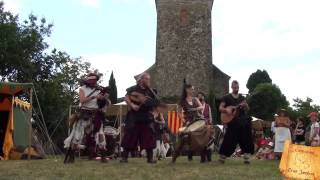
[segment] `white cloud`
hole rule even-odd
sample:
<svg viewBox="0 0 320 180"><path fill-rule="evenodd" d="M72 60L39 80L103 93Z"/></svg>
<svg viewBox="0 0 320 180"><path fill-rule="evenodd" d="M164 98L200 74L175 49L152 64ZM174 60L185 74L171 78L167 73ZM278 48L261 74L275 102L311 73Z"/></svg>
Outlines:
<svg viewBox="0 0 320 180"><path fill-rule="evenodd" d="M99 8L101 3L101 0L81 0L81 4L84 6L88 7Z"/></svg>
<svg viewBox="0 0 320 180"><path fill-rule="evenodd" d="M258 69L266 69L275 83L281 88L283 92L291 102L293 98L299 97L304 98L308 96L314 99L320 105L320 97L317 93L320 88L320 83L312 83L316 82L316 78L320 76L320 61L314 63L316 58L313 58L313 64L309 59L305 59L308 52L313 51L320 52L320 24L316 23L320 13L317 8L320 7L320 1L312 0L307 0L303 2L296 0L284 0L280 1L274 0L263 1L247 0L231 0L227 1L215 1L213 9L213 39L214 43L213 52L213 62L234 79L240 80L242 92L246 93L247 91L245 87L248 77ZM133 76L145 70L154 63L154 61L123 54L121 53L108 53L104 54L83 56L90 61L94 67L107 74L104 77L104 84L107 84L111 70L114 70L120 96L124 95L125 89L129 86L135 83ZM132 3L149 2L154 3L154 0L112 0L113 3ZM291 62L292 57L298 58L295 62ZM311 82L314 86L310 86Z"/></svg>
<svg viewBox="0 0 320 180"><path fill-rule="evenodd" d="M246 0L229 0L228 2L224 1L216 1L213 10L213 33L214 39L221 44L215 44L215 59L222 62L226 61L223 57L229 57L231 62L249 58L262 58L272 60L272 57L278 57L300 55L312 50L316 49L320 50L320 24L316 23L320 14L317 7L320 7L320 1L314 0L307 0L302 3L298 0L283 0L279 1L275 0L262 1Z"/></svg>
<svg viewBox="0 0 320 180"><path fill-rule="evenodd" d="M22 0L2 0L4 3L4 9L11 12L15 14L18 14L21 8L22 4Z"/></svg>
<svg viewBox="0 0 320 180"><path fill-rule="evenodd" d="M92 67L99 70L99 72L104 73L102 85L108 85L109 77L113 70L116 81L118 90L118 96L120 97L125 95L126 88L135 84L134 76L141 73L151 66L153 62L147 61L146 59L137 57L124 55L117 53L105 53L107 54L87 55L83 57L92 64Z"/></svg>
<svg viewBox="0 0 320 180"><path fill-rule="evenodd" d="M270 72L271 76L275 77L274 82L279 85L281 89L285 95L291 99L289 99L292 103L292 99L297 97L302 98L310 97L318 104L320 104L320 96L319 94L320 84L318 79L320 76L319 70L320 66L320 61L314 63L303 63L291 67L286 69L275 69Z"/></svg>
<svg viewBox="0 0 320 180"><path fill-rule="evenodd" d="M240 80L244 92L246 92L245 87L249 75L259 69L266 69L275 83L280 87L289 100L296 97L311 97L320 105L320 97L317 92L320 88L320 84L311 82L316 82L316 78L320 77L319 64L320 57L310 55L311 53L320 54L320 24L318 23L320 1L314 0L306 0L302 3L298 0L270 0L266 1L246 0L230 0L226 1L215 1L213 8L213 62L223 70L234 78Z"/></svg>
<svg viewBox="0 0 320 180"><path fill-rule="evenodd" d="M272 79L274 83L278 85L283 93L286 95L287 99L292 105L293 99L298 97L303 98L309 97L313 99L315 103L320 104L320 97L319 93L320 85L318 78L320 76L319 69L320 65L320 61L316 63L302 64L295 65L287 68L277 68L277 67L267 70ZM243 93L247 93L246 85L249 75L254 72L259 68L256 66L249 66L247 67L240 67L239 69L233 68L228 74L232 76L232 80L235 79L240 82L240 91Z"/></svg>

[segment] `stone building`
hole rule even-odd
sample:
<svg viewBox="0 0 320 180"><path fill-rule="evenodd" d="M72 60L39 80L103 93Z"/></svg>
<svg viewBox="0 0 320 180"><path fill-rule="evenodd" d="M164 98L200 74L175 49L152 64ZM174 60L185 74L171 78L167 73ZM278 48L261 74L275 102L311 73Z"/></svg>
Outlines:
<svg viewBox="0 0 320 180"><path fill-rule="evenodd" d="M157 12L157 25L156 62L146 71L151 74L153 87L157 89L161 97L172 99L176 98L181 95L182 87L184 79L195 86L196 91L201 91L208 94L211 89L217 96L221 96L227 93L229 88L229 81L230 77L224 73L212 63L212 46L211 13L213 0L155 0Z"/></svg>

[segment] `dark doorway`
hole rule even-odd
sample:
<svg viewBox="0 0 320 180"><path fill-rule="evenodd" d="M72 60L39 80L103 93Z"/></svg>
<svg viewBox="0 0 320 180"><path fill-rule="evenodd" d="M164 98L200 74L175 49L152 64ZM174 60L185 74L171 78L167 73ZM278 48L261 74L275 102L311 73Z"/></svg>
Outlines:
<svg viewBox="0 0 320 180"><path fill-rule="evenodd" d="M3 153L3 145L5 137L5 135L8 123L9 111L0 111L0 156L1 156L5 155Z"/></svg>

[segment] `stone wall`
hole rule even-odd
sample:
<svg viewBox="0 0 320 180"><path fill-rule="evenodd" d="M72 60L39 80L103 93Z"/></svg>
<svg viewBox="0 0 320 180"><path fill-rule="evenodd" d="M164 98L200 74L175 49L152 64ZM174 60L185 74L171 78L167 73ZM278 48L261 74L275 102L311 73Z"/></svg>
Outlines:
<svg viewBox="0 0 320 180"><path fill-rule="evenodd" d="M156 0L157 16L157 36L156 61L154 65L147 70L152 76L153 82L153 86L158 89L160 95L164 97L175 97L180 96L182 89L182 85L184 78L189 83L193 84L196 90L204 92L208 94L211 88L219 96L227 93L229 84L229 76L225 74L212 64L212 42L211 19L211 12L213 0Z"/></svg>

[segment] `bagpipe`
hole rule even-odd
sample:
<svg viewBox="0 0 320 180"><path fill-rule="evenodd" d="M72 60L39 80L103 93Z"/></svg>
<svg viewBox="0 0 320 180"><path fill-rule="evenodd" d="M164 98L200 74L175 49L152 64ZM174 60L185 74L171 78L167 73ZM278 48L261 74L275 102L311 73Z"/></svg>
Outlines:
<svg viewBox="0 0 320 180"><path fill-rule="evenodd" d="M100 91L99 95L104 96L106 96L106 94L110 94L111 90L108 86L106 87L101 86L97 86L95 91ZM107 105L109 105L109 100L108 102L107 98L105 98L101 99L97 98L97 104L99 108L100 109Z"/></svg>
<svg viewBox="0 0 320 180"><path fill-rule="evenodd" d="M148 87L148 91L150 91L152 96L143 94L139 92L134 92L128 95L129 99L133 102L135 103L133 104L141 105L145 103L151 103L155 105L153 106L158 106L162 103L160 103L160 98L157 94L153 89Z"/></svg>

